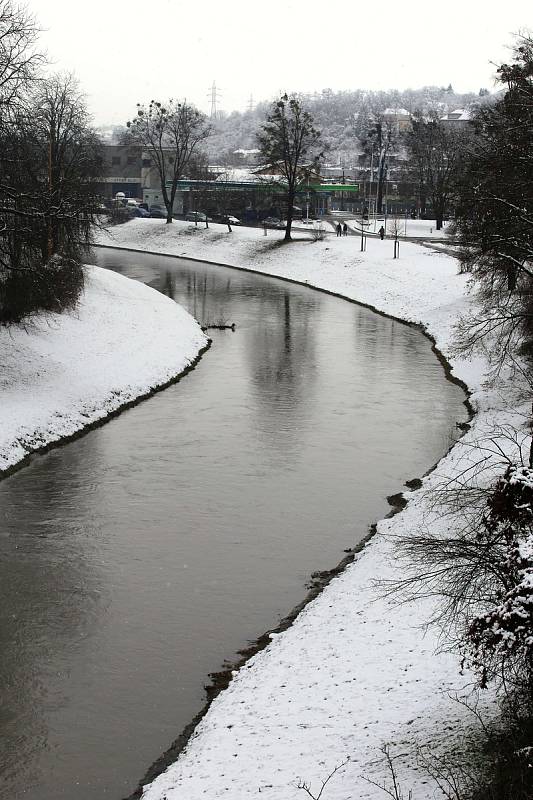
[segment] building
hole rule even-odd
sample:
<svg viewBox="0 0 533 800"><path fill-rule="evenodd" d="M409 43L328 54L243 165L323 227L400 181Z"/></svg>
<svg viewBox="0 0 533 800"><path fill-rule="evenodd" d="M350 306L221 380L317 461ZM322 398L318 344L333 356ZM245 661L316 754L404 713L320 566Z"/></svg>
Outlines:
<svg viewBox="0 0 533 800"><path fill-rule="evenodd" d="M456 128L463 128L468 126L472 119L472 115L468 109L456 109L440 118L440 120L445 126Z"/></svg>
<svg viewBox="0 0 533 800"><path fill-rule="evenodd" d="M411 128L411 115L405 108L387 108L383 113L383 118L385 122L389 124L395 133L399 133L407 131Z"/></svg>
<svg viewBox="0 0 533 800"><path fill-rule="evenodd" d="M98 190L102 197L106 199L114 198L117 192L123 192L126 197L142 198L142 180L143 156L140 148L127 145L120 145L104 144L102 148L104 157L104 173L98 182Z"/></svg>

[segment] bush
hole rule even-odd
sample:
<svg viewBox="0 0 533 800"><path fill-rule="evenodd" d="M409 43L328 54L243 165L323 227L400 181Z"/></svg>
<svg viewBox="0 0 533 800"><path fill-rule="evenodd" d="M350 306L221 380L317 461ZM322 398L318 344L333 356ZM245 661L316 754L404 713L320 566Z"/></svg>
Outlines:
<svg viewBox="0 0 533 800"><path fill-rule="evenodd" d="M24 269L7 272L0 281L0 323L19 322L33 312L42 311L60 312L64 309L73 307L76 303L83 287L83 270L80 263L71 260L65 261L56 258L36 269Z"/></svg>

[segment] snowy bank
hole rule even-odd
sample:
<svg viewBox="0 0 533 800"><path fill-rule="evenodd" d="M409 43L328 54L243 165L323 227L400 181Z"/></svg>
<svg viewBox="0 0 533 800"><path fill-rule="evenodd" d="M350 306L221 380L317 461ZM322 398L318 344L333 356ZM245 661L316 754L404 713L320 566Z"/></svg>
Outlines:
<svg viewBox="0 0 533 800"><path fill-rule="evenodd" d="M70 312L35 316L23 326L0 327L0 347L2 370L0 389L0 473L22 461L28 454L73 435L157 388L169 383L192 364L207 341L198 324L177 304L150 288L112 272L95 267L87 267L85 291L77 308Z"/></svg>
<svg viewBox="0 0 533 800"><path fill-rule="evenodd" d="M429 507L427 489L462 473L478 452L474 446L491 448L493 425L520 424L520 407L505 408L497 389L487 390L483 383L486 364L482 358L471 360L453 358L452 341L454 323L470 306L466 276L458 274L455 259L415 244L402 243L401 259L393 260L392 241L369 240L366 252L360 253L360 239L351 236L314 242L308 236L281 248L279 232L242 228L228 234L223 226L211 225L208 230L178 222L168 226L156 220L137 220L115 229L100 242L111 245L203 259L300 281L359 301L388 314L424 326L452 365L453 374L469 386L476 415L471 429L424 481L421 490L406 493L409 501L404 511L378 524L378 532L350 566L304 609L290 629L272 637L271 645L251 658L234 676L228 688L217 697L176 762L144 789L143 800L251 799L260 795L267 800L295 800L306 795L298 782L303 779L317 796L324 779L343 763L324 789L322 800L381 800L385 792L370 781L390 783L381 747L389 742L405 797L412 788L415 800L443 797L435 781L418 765L416 748L463 749L463 732L475 723L470 712L450 698L472 684L472 675L460 673L457 655L437 651L439 642L435 630L422 629L434 606L428 599L404 606L375 587L375 579L398 577L393 539L420 529L422 523L448 530L462 520ZM493 698L486 692L480 703L489 715L494 708ZM480 480L490 481L498 470L487 468Z"/></svg>

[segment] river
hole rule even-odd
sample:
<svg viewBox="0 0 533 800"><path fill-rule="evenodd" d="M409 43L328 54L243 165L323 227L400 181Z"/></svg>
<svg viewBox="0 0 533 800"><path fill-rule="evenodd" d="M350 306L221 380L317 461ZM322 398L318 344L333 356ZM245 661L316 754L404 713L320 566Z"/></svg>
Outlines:
<svg viewBox="0 0 533 800"><path fill-rule="evenodd" d="M32 459L23 469L0 482L0 795L3 800L118 800L131 792L148 767L203 706L208 675L278 621L303 599L312 572L333 567L367 533L369 524L389 512L385 497L401 490L406 479L421 475L442 456L457 435L456 422L467 418L462 389L448 381L429 341L417 330L325 293L260 275L164 257L97 250L94 261L152 285L186 307L202 323L235 323L237 330L210 331L214 344L186 378L77 440Z"/></svg>

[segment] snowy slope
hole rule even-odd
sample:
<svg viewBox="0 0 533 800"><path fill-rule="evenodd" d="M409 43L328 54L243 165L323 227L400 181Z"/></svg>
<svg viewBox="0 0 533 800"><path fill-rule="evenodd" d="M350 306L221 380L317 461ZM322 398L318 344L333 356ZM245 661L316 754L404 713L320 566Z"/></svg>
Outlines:
<svg viewBox="0 0 533 800"><path fill-rule="evenodd" d="M76 310L68 313L40 315L33 318L23 327L15 326L0 328L0 472L13 466L31 452L75 433L176 377L194 360L207 341L198 324L177 304L152 289L114 273L95 267L88 267L85 292Z"/></svg>

